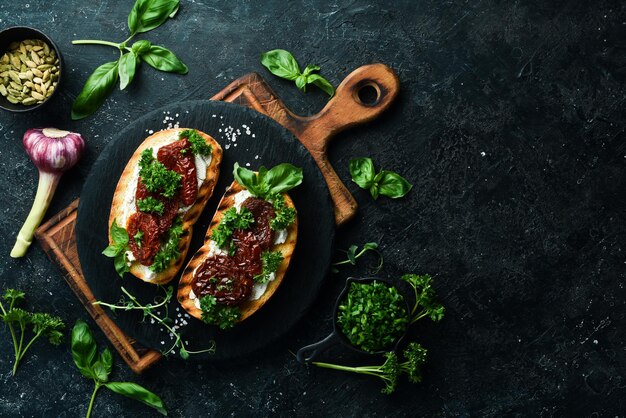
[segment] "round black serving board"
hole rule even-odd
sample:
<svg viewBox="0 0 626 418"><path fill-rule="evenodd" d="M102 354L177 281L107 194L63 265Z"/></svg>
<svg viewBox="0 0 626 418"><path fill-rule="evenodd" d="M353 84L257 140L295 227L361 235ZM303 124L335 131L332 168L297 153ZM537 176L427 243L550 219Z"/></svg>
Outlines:
<svg viewBox="0 0 626 418"><path fill-rule="evenodd" d="M275 294L260 310L231 330L224 331L192 318L184 317L185 312L175 298L179 276L169 283L174 289L174 295L168 307L170 318L185 318L188 323L180 329L184 341L189 341L188 350L199 350L216 343L215 354L192 355L191 359L223 360L241 357L270 344L293 327L316 297L328 268L332 251L335 224L332 205L326 184L313 159L305 148L290 132L273 120L257 112L235 104L210 101L190 101L171 105L150 113L133 123L113 138L96 161L85 183L81 196L76 225L77 247L83 273L97 300L112 303L119 301L122 296L122 286L145 304L164 293L162 289L137 279L128 273L122 279L115 272L112 259L100 254L108 244L107 230L111 201L118 180L130 157L140 143L153 131L163 129L167 123L177 123L181 127L196 128L211 135L220 143L224 152L220 176L213 195L195 226L187 261L202 244L206 232L221 196L233 180L232 169L235 162L255 170L261 165L269 167L282 162L288 162L303 168L304 178L302 185L290 192L299 213L299 225L297 246L288 273ZM147 319L142 322L142 316L138 311L117 311L111 315L123 331L145 345L160 350L167 350L173 343L165 329ZM234 142L227 132L233 129L240 132ZM249 135L244 125L250 128Z"/></svg>

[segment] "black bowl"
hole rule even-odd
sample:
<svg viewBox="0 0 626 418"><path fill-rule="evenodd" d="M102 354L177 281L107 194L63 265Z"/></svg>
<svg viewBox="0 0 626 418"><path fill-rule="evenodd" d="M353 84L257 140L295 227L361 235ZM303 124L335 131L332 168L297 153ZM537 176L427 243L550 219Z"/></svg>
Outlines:
<svg viewBox="0 0 626 418"><path fill-rule="evenodd" d="M0 95L0 108L13 112L25 112L34 110L48 103L57 93L61 84L63 69L63 60L59 49L52 39L40 31L34 28L23 26L16 26L5 29L0 32L0 56L4 55L11 43L16 41L20 41L28 39L38 39L47 43L55 52L59 61L59 76L57 80L57 85L52 94L46 100L39 104L28 106L20 104L14 104L8 101L4 96Z"/></svg>

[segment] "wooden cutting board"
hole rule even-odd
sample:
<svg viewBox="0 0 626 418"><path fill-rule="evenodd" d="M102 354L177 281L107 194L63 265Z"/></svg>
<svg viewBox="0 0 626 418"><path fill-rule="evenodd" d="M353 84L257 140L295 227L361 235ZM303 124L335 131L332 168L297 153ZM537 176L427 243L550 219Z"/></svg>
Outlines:
<svg viewBox="0 0 626 418"><path fill-rule="evenodd" d="M338 87L335 95L318 114L303 118L290 111L258 74L252 73L237 79L210 99L240 104L270 116L293 133L309 151L317 163L328 185L334 207L336 224L340 226L351 219L357 211L357 203L329 163L327 153L328 143L334 135L350 127L370 121L386 110L397 96L399 89L399 81L393 70L382 64L373 64L360 67L351 73ZM101 307L92 304L95 299L83 276L79 262L74 231L78 204L76 200L40 227L35 234L49 257L59 265L65 274L66 281L122 358L135 373L141 373L163 357L159 352L141 347L130 337L125 335Z"/></svg>

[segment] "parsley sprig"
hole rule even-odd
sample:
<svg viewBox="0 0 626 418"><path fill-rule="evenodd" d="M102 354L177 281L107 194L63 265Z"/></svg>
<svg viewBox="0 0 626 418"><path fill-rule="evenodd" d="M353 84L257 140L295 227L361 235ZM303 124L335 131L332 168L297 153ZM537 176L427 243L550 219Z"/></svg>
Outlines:
<svg viewBox="0 0 626 418"><path fill-rule="evenodd" d="M167 237L154 258L153 264L149 267L153 272L158 273L163 271L170 267L171 262L177 259L180 255L179 243L184 231L183 227L182 216L178 216L167 233Z"/></svg>
<svg viewBox="0 0 626 418"><path fill-rule="evenodd" d="M128 261L129 261L126 253L129 249L128 242L129 244L129 236L126 230L118 225L115 218L110 228L110 233L113 244L110 245L101 253L108 257L114 258L114 268L121 278L124 273L129 271ZM135 235L134 240L141 240L142 236Z"/></svg>
<svg viewBox="0 0 626 418"><path fill-rule="evenodd" d="M224 214L218 226L213 231L210 238L217 243L218 248L228 248L229 253L233 254L236 249L231 239L233 232L237 229L248 229L254 222L254 215L246 208L242 206L239 213L235 207L230 207Z"/></svg>
<svg viewBox="0 0 626 418"><path fill-rule="evenodd" d="M286 205L285 199L283 195L279 193L277 193L269 196L267 200L272 203L275 211L275 218L270 221L270 228L275 231L277 231L285 229L295 221L296 216L296 212L295 208L290 207Z"/></svg>
<svg viewBox="0 0 626 418"><path fill-rule="evenodd" d="M432 277L428 275L405 274L400 278L411 286L414 292L415 301L410 314L411 318L410 323L414 323L420 319L428 316L433 322L439 322L443 317L445 313L445 309L436 299L436 294L432 284Z"/></svg>
<svg viewBox="0 0 626 418"><path fill-rule="evenodd" d="M199 155L206 156L211 155L212 151L212 146L206 143L205 139L194 129L183 130L179 135L179 139L187 138L190 143L191 147L191 152L195 155ZM181 153L186 153L188 149L182 149Z"/></svg>
<svg viewBox="0 0 626 418"><path fill-rule="evenodd" d="M162 216L165 208L164 203L155 198L151 196L145 197L147 198L137 200L137 208L142 212L159 214L157 215Z"/></svg>
<svg viewBox="0 0 626 418"><path fill-rule="evenodd" d="M269 251L264 251L261 255L262 266L262 270L261 274L254 276L254 281L261 284L266 283L270 280L271 274L276 272L281 264L284 258L280 251L273 252Z"/></svg>
<svg viewBox="0 0 626 418"><path fill-rule="evenodd" d="M182 176L174 171L168 169L154 157L152 148L146 148L141 154L139 165L140 169L139 174L142 182L146 187L149 192L158 193L169 199L175 196L181 185Z"/></svg>
<svg viewBox="0 0 626 418"><path fill-rule="evenodd" d="M162 352L166 356L173 352L176 347L178 347L181 358L186 359L192 354L197 354L206 352L213 353L215 350L215 344L208 348L203 350L195 351L188 350L186 344L183 340L181 334L171 326L172 320L169 316L168 309L169 303L173 296L173 286L165 288L159 287L165 291L165 295L156 297L151 303L143 304L134 296L123 287L121 289L124 295L117 304L112 304L100 301L93 302L94 305L106 306L114 312L118 310L125 311L137 310L142 312L143 316L142 321L150 318L163 327L174 337L174 343L169 349ZM164 314L159 310L163 308Z"/></svg>
<svg viewBox="0 0 626 418"><path fill-rule="evenodd" d="M61 318L53 316L47 313L34 313L26 311L18 307L25 299L25 293L14 289L7 289L2 298L8 305L6 308L0 300L0 319L8 326L14 347L14 353L15 357L12 374L15 375L20 362L24 357L27 351L38 338L42 336L46 337L50 343L56 346L60 344L63 338L62 330L66 327ZM31 327L31 336L26 345L27 332L27 327Z"/></svg>
<svg viewBox="0 0 626 418"><path fill-rule="evenodd" d="M241 315L240 307L222 305L218 304L215 296L211 295L207 295L200 299L200 305L202 312L202 321L208 324L216 325L223 329L229 329L235 326Z"/></svg>
<svg viewBox="0 0 626 418"><path fill-rule="evenodd" d="M403 352L405 360L401 362L393 351L385 353L385 362L380 365L352 367L328 363L318 362L312 362L317 366L332 369L376 376L383 380L385 386L382 390L382 393L389 394L393 393L397 386L399 379L402 374L406 374L410 382L415 383L421 382L422 378L422 368L426 361L427 357L427 350L418 343L412 341Z"/></svg>

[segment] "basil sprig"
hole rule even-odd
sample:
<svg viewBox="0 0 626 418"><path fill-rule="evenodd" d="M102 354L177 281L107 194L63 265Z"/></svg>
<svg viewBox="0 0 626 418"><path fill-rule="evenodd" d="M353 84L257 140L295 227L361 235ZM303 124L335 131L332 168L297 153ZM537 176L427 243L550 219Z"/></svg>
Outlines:
<svg viewBox="0 0 626 418"><path fill-rule="evenodd" d="M114 266L117 273L123 278L124 273L129 272L128 259L126 253L129 249L129 236L126 230L117 224L116 219L114 219L110 227L110 234L113 243L107 247L105 249L101 254L114 259Z"/></svg>
<svg viewBox="0 0 626 418"><path fill-rule="evenodd" d="M163 415L168 415L164 405L160 397L141 386L132 382L109 382L109 376L112 370L113 356L109 349L105 348L102 352L98 353L98 349L90 329L86 323L78 319L72 331L71 351L74 362L80 373L85 377L93 380L95 385L87 411L86 418L90 417L97 392L101 387L105 387L116 393L120 394L143 403L155 409Z"/></svg>
<svg viewBox="0 0 626 418"><path fill-rule="evenodd" d="M306 85L312 84L323 90L332 98L335 92L334 87L324 78L318 74L313 74L321 68L316 65L308 65L301 73L298 63L290 52L280 49L275 49L261 54L261 62L272 74L285 79L295 81L296 87L306 93Z"/></svg>
<svg viewBox="0 0 626 418"><path fill-rule="evenodd" d="M301 184L303 179L302 169L294 166L288 163L282 163L268 170L263 166L259 167L258 174L235 163L233 173L235 179L239 184L245 188L254 196L265 199L269 196L278 193L282 193L292 189Z"/></svg>
<svg viewBox="0 0 626 418"><path fill-rule="evenodd" d="M71 117L75 120L84 118L95 112L103 103L115 86L119 78L121 90L125 89L133 80L141 61L160 71L184 74L188 72L187 66L171 51L161 46L153 45L147 40L136 41L130 48L127 44L136 34L149 31L156 28L175 15L179 6L179 0L137 0L128 17L128 24L131 36L123 42L119 43L96 40L76 40L71 42L75 44L94 44L110 46L119 49L121 55L118 60L104 64L97 68L87 80L82 90L73 103Z"/></svg>
<svg viewBox="0 0 626 418"><path fill-rule="evenodd" d="M349 167L352 180L360 187L364 189L369 190L373 198L377 199L380 194L391 198L399 198L404 196L410 191L413 186L408 181L398 174L392 171L384 170L376 173L373 162L371 158L355 158L350 161Z"/></svg>

